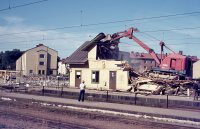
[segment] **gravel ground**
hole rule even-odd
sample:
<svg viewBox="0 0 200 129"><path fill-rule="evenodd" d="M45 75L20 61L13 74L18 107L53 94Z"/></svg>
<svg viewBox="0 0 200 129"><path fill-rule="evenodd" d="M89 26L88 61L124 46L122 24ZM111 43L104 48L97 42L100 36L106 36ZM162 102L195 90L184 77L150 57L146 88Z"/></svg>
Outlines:
<svg viewBox="0 0 200 129"><path fill-rule="evenodd" d="M125 122L115 121L95 119L83 118L80 117L75 115L60 114L53 112L47 112L47 111L40 108L36 109L30 108L23 107L25 108L9 106L4 106L0 105L0 111L4 113L3 116L1 113L0 118L0 129L2 128L17 129L43 129L60 128L58 129L65 128L70 128L72 129L77 128L77 129L81 128L85 128L110 129L143 129L156 128L154 127L146 126L127 123ZM34 118L39 120L32 120L28 118ZM27 116L27 119L26 117L22 116ZM7 112L8 114L5 113Z"/></svg>

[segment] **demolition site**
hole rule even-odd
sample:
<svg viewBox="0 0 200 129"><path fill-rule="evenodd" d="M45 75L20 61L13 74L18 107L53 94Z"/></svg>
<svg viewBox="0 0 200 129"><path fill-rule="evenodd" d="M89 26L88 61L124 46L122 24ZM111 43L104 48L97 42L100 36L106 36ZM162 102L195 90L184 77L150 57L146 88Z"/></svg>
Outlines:
<svg viewBox="0 0 200 129"><path fill-rule="evenodd" d="M62 114L69 116L77 116L77 118L98 119L105 121L115 121L133 125L144 125L149 128L155 127L160 128L187 128L200 128L200 122L199 114L200 106L200 101L198 101L199 91L192 88L196 83L200 88L199 80L200 76L198 72L199 70L199 59L192 56L184 56L181 52L177 53L166 46L164 42L160 42L161 54L154 53L154 50L146 45L134 36L133 32L138 33L138 28L130 28L128 30L111 34L100 33L93 39L84 43L73 53L67 58L60 63L69 71L66 76L56 76L46 74L42 75L29 73L22 67L25 62L21 59L17 61L16 71L1 71L0 86L1 86L0 103L1 105L5 104L9 106L15 106L25 109L32 108L35 106L39 109ZM118 45L123 37L131 39L137 43L146 50L151 59L147 60L141 60L143 63L139 62L138 59L144 57L145 53L130 53L119 51ZM84 103L78 102L81 82L85 82L86 87L85 94L85 99ZM44 119L38 116L39 123L44 122L47 127L56 125L55 120ZM41 44L32 49L43 49L47 46ZM153 64L148 68L143 66L147 61ZM167 54L163 52L164 47L172 52ZM69 128L84 128L83 126L73 127L70 124ZM63 128L64 120L60 120ZM38 69L34 70L33 73L37 73ZM95 126L88 126L87 127L95 128ZM5 115L3 111L0 114ZM198 67L195 66L197 62ZM14 113L9 115L14 115Z"/></svg>

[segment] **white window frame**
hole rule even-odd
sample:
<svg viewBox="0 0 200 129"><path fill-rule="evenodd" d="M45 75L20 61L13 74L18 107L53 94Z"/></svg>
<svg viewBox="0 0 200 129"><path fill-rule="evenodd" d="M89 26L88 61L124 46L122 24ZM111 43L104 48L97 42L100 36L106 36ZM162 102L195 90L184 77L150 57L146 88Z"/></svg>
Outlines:
<svg viewBox="0 0 200 129"><path fill-rule="evenodd" d="M100 78L100 71L96 70L98 71L93 70L91 73L91 83L99 84ZM98 72L98 76L97 74Z"/></svg>
<svg viewBox="0 0 200 129"><path fill-rule="evenodd" d="M45 54L40 54L39 55L40 58L45 58L45 56ZM44 57L41 57L41 55L43 55Z"/></svg>
<svg viewBox="0 0 200 129"><path fill-rule="evenodd" d="M40 63L42 63L42 61L39 62L40 67L41 66L44 66L45 65L45 61L44 63L43 61L43 65L41 64Z"/></svg>

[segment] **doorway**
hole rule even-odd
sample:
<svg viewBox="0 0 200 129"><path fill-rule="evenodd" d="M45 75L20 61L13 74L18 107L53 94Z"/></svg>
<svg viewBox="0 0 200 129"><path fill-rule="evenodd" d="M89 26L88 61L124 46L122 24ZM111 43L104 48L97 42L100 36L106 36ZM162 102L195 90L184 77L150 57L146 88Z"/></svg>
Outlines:
<svg viewBox="0 0 200 129"><path fill-rule="evenodd" d="M79 87L81 83L81 70L76 70L75 73L75 87Z"/></svg>
<svg viewBox="0 0 200 129"><path fill-rule="evenodd" d="M116 71L110 71L110 76L109 74L110 78L109 85L109 89L113 89L116 90Z"/></svg>

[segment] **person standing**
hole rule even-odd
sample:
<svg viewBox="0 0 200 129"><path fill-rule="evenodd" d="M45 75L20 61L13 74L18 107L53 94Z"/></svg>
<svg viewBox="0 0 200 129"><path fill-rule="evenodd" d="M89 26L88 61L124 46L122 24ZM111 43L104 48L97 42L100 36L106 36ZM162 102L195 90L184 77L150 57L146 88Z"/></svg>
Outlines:
<svg viewBox="0 0 200 129"><path fill-rule="evenodd" d="M198 85L196 80L195 83L193 85L194 95L194 99L193 100L195 100L195 99L198 100Z"/></svg>
<svg viewBox="0 0 200 129"><path fill-rule="evenodd" d="M78 100L80 103L81 97L82 95L82 102L84 102L84 97L86 85L85 86L84 81L82 81L82 83L80 85L80 94Z"/></svg>

